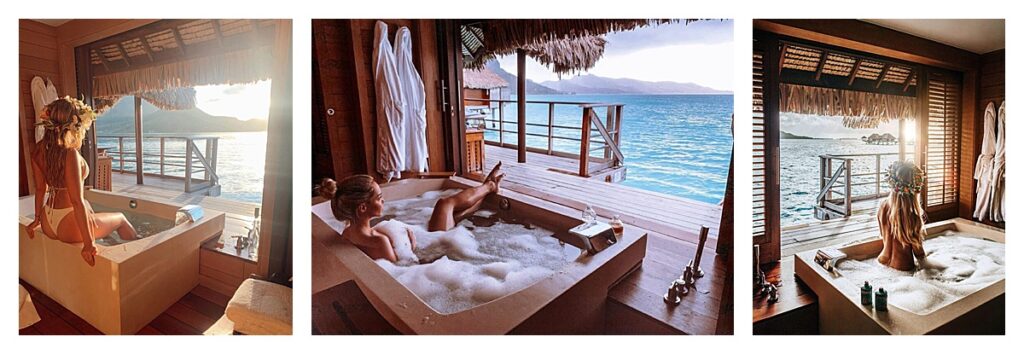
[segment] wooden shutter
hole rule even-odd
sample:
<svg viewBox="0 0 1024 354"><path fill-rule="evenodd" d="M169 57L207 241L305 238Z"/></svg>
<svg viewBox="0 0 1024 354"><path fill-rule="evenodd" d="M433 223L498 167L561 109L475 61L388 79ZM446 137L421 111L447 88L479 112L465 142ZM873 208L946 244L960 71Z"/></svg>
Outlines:
<svg viewBox="0 0 1024 354"><path fill-rule="evenodd" d="M764 100L765 59L763 51L753 50L753 89L752 98L753 112L752 110L753 130L752 142L753 148L753 197L752 201L753 207L753 235L754 239L766 237L766 185L765 181L766 173L765 115Z"/></svg>
<svg viewBox="0 0 1024 354"><path fill-rule="evenodd" d="M927 143L923 145L924 151L923 168L927 175L924 197L925 206L930 211L956 206L958 200L959 178L959 158L961 111L960 103L961 86L959 78L952 74L940 72L931 72L928 76L926 99L926 129L923 133Z"/></svg>

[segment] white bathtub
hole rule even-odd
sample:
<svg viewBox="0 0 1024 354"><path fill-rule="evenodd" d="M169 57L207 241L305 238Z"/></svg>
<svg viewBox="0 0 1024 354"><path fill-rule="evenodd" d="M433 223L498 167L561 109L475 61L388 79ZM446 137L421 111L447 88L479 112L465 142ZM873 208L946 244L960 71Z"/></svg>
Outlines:
<svg viewBox="0 0 1024 354"><path fill-rule="evenodd" d="M608 290L621 279L639 266L646 253L646 232L627 227L620 241L595 255L581 257L556 273L518 291L469 309L449 314L439 313L418 297L352 244L342 241L337 233L323 233L315 235L323 246L338 258L344 270L354 275L354 280L375 309L395 328L405 334L578 334L603 332L605 316L604 312ZM499 196L489 196L485 201L483 209L514 213L521 219L556 232L555 236L579 248L584 246L567 235L566 230L581 223L577 211L504 189ZM385 200L405 199L430 191L467 187L474 183L460 178L426 180L408 180L381 186ZM506 197L509 203L507 210L501 210L496 206ZM322 229L323 225L314 225L314 230ZM314 216L314 223L324 223Z"/></svg>
<svg viewBox="0 0 1024 354"><path fill-rule="evenodd" d="M796 276L805 283L818 297L819 327L821 334L1003 334L1005 330L1005 277L969 295L926 314L916 314L892 305L888 306L888 311L876 311L872 308L860 304L859 284L855 284L838 273L828 271L814 261L816 250L797 253L795 261ZM1000 243L1005 243L1005 230L959 218L926 225L927 239L949 231L958 231ZM849 259L867 259L875 257L880 253L882 247L881 238L839 248Z"/></svg>
<svg viewBox="0 0 1024 354"><path fill-rule="evenodd" d="M201 242L220 234L224 228L224 214L207 210L205 216L197 222L186 222L145 238L113 246L96 245L97 250L96 265L91 267L81 257L82 243L70 244L48 238L38 228L33 238L29 238L25 227L33 220L30 216L34 214L34 196L27 196L19 200L19 277L95 327L106 334L134 334L198 285L199 247ZM95 206L143 214L173 220L180 205L136 198L116 193L87 190L85 194L86 199ZM129 206L133 200L136 206Z"/></svg>

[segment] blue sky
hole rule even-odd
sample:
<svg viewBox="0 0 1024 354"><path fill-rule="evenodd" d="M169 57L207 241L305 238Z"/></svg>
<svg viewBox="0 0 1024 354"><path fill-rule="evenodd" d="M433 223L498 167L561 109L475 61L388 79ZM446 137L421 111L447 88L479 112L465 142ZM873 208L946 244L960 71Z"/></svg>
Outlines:
<svg viewBox="0 0 1024 354"><path fill-rule="evenodd" d="M647 81L663 81L690 82L721 90L733 90L734 50L732 20L697 21L688 25L680 23L646 27L632 31L612 33L605 36L608 41L604 55L594 68L585 73L612 78L629 78ZM558 80L558 76L536 61L529 59L527 65L527 78L538 82ZM516 73L516 56L506 56L498 60L504 70ZM562 76L567 79L572 76Z"/></svg>

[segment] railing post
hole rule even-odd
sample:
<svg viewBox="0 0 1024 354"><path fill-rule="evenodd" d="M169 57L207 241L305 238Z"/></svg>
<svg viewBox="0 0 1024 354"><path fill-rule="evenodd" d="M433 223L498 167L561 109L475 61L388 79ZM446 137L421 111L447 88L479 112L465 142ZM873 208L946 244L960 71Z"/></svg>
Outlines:
<svg viewBox="0 0 1024 354"><path fill-rule="evenodd" d="M581 126L580 156L579 158L580 168L579 175L582 177L589 177L589 156L590 134L590 116L592 108L586 106L583 110Z"/></svg>
<svg viewBox="0 0 1024 354"><path fill-rule="evenodd" d="M614 138L616 146L621 147L621 128L623 105L617 105L615 111L615 128L614 126L615 133ZM616 165L620 165L624 164L624 161L616 161Z"/></svg>
<svg viewBox="0 0 1024 354"><path fill-rule="evenodd" d="M185 183L185 192L191 192L191 186L192 164L193 144L191 138L186 138L185 141Z"/></svg>
<svg viewBox="0 0 1024 354"><path fill-rule="evenodd" d="M880 173L881 164L880 163L881 155L879 154L875 154L876 160L876 173L875 171L876 179L876 196L881 194L880 187L881 186Z"/></svg>
<svg viewBox="0 0 1024 354"><path fill-rule="evenodd" d="M608 106L606 113L606 120L605 127L608 129L614 129L613 122L614 106ZM606 162L611 158L611 149L609 145L610 142L606 142L604 146L603 153L603 157Z"/></svg>
<svg viewBox="0 0 1024 354"><path fill-rule="evenodd" d="M209 138L205 138L204 141L205 155L204 153L205 157L209 160L212 154L211 139ZM208 169L204 169L204 180L209 181L210 179L210 175L211 171Z"/></svg>
<svg viewBox="0 0 1024 354"><path fill-rule="evenodd" d="M159 141L159 163L160 175L163 176L165 175L165 138L160 136Z"/></svg>
<svg viewBox="0 0 1024 354"><path fill-rule="evenodd" d="M827 158L823 155L819 155L819 192L825 189L827 184L826 179L826 160ZM818 207L824 207L824 199L817 201ZM829 178L832 176L828 176Z"/></svg>
<svg viewBox="0 0 1024 354"><path fill-rule="evenodd" d="M548 142L547 154L551 156L553 149L553 122L554 108L555 106L553 102L549 102L548 116L548 124L547 129L548 127L547 138Z"/></svg>
<svg viewBox="0 0 1024 354"><path fill-rule="evenodd" d="M852 158L844 160L846 178L845 179L845 197L844 195L845 202L846 216L850 216L852 213L852 200L851 196L852 192Z"/></svg>
<svg viewBox="0 0 1024 354"><path fill-rule="evenodd" d="M832 158L828 156L826 166L827 176L831 177L833 173L832 162ZM827 200L831 200L832 198L832 188L830 187L825 199Z"/></svg>
<svg viewBox="0 0 1024 354"><path fill-rule="evenodd" d="M215 137L213 139L213 144L212 157L207 156L211 163L211 168L214 175L216 175L217 171L217 160L219 144L219 138Z"/></svg>
<svg viewBox="0 0 1024 354"><path fill-rule="evenodd" d="M119 171L120 173L124 173L124 156L123 137L118 137L118 144L119 166Z"/></svg>
<svg viewBox="0 0 1024 354"><path fill-rule="evenodd" d="M499 119L498 117L499 122L498 126L499 138L498 143L499 141L499 146L504 147L504 113L503 104L499 104Z"/></svg>

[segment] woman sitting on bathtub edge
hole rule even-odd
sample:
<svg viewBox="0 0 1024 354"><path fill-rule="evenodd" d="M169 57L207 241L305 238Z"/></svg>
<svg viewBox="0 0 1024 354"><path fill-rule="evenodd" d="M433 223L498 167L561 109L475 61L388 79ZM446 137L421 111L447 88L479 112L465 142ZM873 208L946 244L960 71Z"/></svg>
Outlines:
<svg viewBox="0 0 1024 354"><path fill-rule="evenodd" d="M370 175L355 175L343 179L330 189L330 180L320 187L322 196L331 197L331 207L333 215L339 220L348 224L341 237L355 245L372 259L386 259L395 263L398 259L395 249L397 243L406 240L392 240L384 233L370 226L372 219L382 216L384 200L380 187ZM436 203L427 227L428 231L446 231L452 229L462 220L476 212L481 206L486 196L499 190L499 185L505 174L498 174L502 163L498 162L481 185L463 190L453 196L441 198ZM406 228L407 236L412 249L416 250L416 240L412 230Z"/></svg>
<svg viewBox="0 0 1024 354"><path fill-rule="evenodd" d="M96 213L85 199L83 181L89 175L89 166L78 151L81 147L86 133L95 119L95 114L90 106L74 98L64 97L47 105L41 125L45 127L45 135L37 146L31 158L35 196L35 219L27 227L28 237L34 237L35 229L40 226L47 237L67 243L83 243L81 256L90 266L95 265L96 250L94 244L94 239L106 237L116 230L122 239L129 240L137 238L135 230L122 213Z"/></svg>

